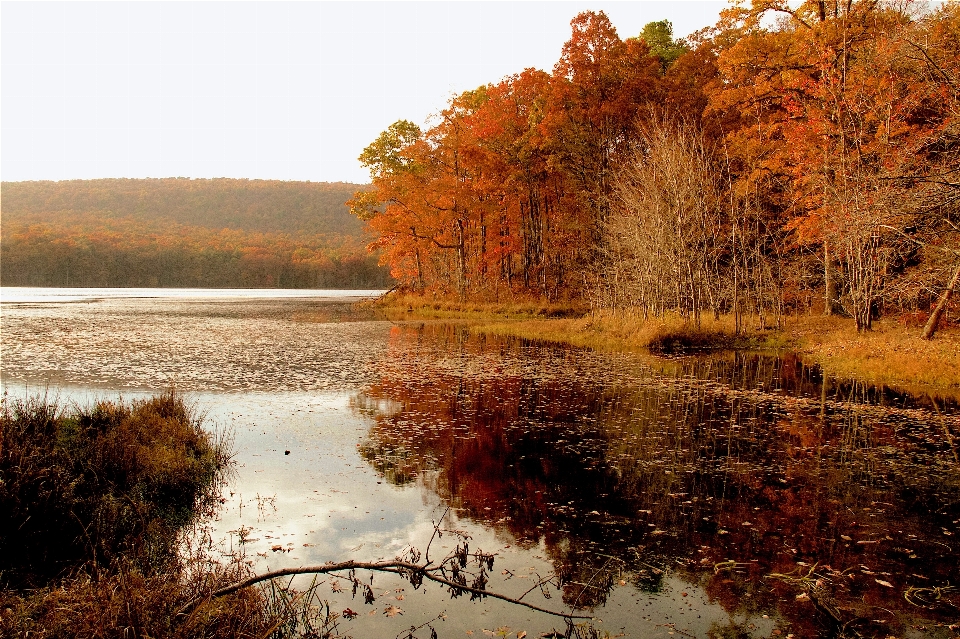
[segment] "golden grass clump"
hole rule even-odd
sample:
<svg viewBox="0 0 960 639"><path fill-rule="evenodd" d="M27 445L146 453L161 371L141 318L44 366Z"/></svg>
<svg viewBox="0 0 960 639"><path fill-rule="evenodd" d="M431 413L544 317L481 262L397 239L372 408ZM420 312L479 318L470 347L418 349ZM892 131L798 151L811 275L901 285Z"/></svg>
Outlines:
<svg viewBox="0 0 960 639"><path fill-rule="evenodd" d="M40 396L15 401L5 396L0 414L0 512L0 585L38 587L87 563L101 567L122 556L145 571L159 569L171 556L177 532L217 496L218 479L227 468L231 454L226 443L203 430L200 420L177 393L172 391L131 403L100 401L90 408L78 408L68 411Z"/></svg>

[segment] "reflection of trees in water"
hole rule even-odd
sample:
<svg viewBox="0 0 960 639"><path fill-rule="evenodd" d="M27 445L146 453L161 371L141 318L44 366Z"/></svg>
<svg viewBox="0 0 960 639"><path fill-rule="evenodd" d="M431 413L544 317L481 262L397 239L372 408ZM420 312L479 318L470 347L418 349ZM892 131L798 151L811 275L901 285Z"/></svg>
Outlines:
<svg viewBox="0 0 960 639"><path fill-rule="evenodd" d="M668 569L699 585L733 614L775 607L801 628L814 622L810 612L784 584L765 583L763 576L793 570L799 561L853 570L836 594L897 610L905 609L901 590L919 580L946 584L960 552L937 546L933 539L960 517L960 481L937 424L915 411L878 410L875 390L854 384L821 397L822 379L795 360L736 356L682 360L673 379L644 374L595 379L584 373L574 357L541 357L543 350L446 329L438 335L397 332L394 357L380 383L355 399L355 406L373 407L389 401L390 410L373 411L377 419L361 452L390 481L401 485L418 477L462 515L478 520L530 547L542 540L564 586L564 603L584 608L597 607L621 580L655 593ZM896 589L883 586L876 581L900 580Z"/></svg>

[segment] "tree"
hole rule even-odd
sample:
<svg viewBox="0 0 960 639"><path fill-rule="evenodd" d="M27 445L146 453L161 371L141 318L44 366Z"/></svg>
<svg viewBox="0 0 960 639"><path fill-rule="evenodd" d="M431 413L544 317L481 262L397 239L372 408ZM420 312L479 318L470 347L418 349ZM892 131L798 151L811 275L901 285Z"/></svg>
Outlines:
<svg viewBox="0 0 960 639"><path fill-rule="evenodd" d="M738 106L744 115L740 129L728 136L731 147L747 150L741 154L740 183L753 183L773 204L791 212L789 226L800 244L821 245L827 314L840 302L857 321L858 330L869 330L880 305L890 270L903 250L902 238L915 216L912 178L924 163L924 148L937 119L928 117L931 84L921 81L916 64L906 55L907 35L914 25L906 11L868 1L829 6L822 2L806 2L794 8L779 2L754 2L749 8L737 7L726 14L727 28L736 33L735 44L720 54L719 66L728 83L715 95L715 107ZM786 17L772 30L762 26L761 18L771 10Z"/></svg>
<svg viewBox="0 0 960 639"><path fill-rule="evenodd" d="M636 39L622 41L604 13L584 12L573 19L571 37L564 46L561 57L555 67L547 127L549 138L547 143L554 163L564 172L575 191L584 215L581 225L586 241L594 247L599 247L601 229L609 213L613 171L618 161L629 153L635 132L637 109L654 99L660 73L659 59L650 55L646 42Z"/></svg>
<svg viewBox="0 0 960 639"><path fill-rule="evenodd" d="M616 182L619 201L605 228L608 251L606 284L613 306L636 306L657 316L672 307L699 323L701 309L719 306L718 293L713 284L720 281L720 255L724 248L721 200L717 178L719 171L701 133L692 126L661 120L649 120L641 130L641 142L630 161L621 169Z"/></svg>
<svg viewBox="0 0 960 639"><path fill-rule="evenodd" d="M683 39L673 40L673 25L668 19L660 21L647 23L641 32L640 37L647 45L651 54L659 58L663 70L665 71L680 57L688 51L686 43Z"/></svg>

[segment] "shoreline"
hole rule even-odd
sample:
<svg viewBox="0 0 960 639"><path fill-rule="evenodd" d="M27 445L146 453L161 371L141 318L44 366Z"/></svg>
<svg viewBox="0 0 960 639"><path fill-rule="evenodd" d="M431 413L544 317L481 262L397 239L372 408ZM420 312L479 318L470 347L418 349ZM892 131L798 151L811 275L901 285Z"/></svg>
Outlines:
<svg viewBox="0 0 960 639"><path fill-rule="evenodd" d="M403 296L375 303L390 319L454 321L466 322L472 332L508 336L607 351L646 352L651 354L692 353L715 350L734 350L768 352L795 351L819 366L831 377L853 379L875 385L894 386L915 394L929 394L960 399L960 328L942 328L931 341L920 339L921 327L904 326L892 318L879 319L871 332L858 333L853 319L834 316L784 316L781 328L770 327L760 330L757 316L743 318L744 331L737 335L732 316L723 316L718 320L704 315L699 327L675 315L646 319L631 313L591 312L581 308L532 302L512 304L459 303Z"/></svg>

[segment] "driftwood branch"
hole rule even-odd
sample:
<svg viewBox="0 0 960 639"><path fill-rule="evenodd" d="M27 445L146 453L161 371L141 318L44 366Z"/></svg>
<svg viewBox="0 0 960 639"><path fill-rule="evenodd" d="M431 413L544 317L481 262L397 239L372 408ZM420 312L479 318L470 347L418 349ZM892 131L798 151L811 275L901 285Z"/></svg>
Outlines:
<svg viewBox="0 0 960 639"><path fill-rule="evenodd" d="M432 572L428 566L401 561L359 562L351 560L343 562L281 569L253 576L246 579L215 590L204 597L193 599L182 607L177 614L182 615L188 614L203 602L231 594L262 582L282 577L303 574L324 574L356 569L401 574L415 573L433 582L482 597L490 597L550 615L571 619L591 619L591 616L578 615L550 610L506 595L453 582Z"/></svg>

